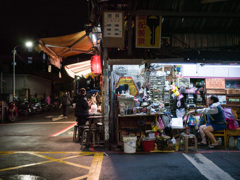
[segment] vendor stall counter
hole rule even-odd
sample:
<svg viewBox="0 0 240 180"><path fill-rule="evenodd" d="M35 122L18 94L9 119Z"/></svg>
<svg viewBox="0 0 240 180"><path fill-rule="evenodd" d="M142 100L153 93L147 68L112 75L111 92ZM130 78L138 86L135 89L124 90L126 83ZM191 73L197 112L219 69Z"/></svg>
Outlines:
<svg viewBox="0 0 240 180"><path fill-rule="evenodd" d="M141 136L141 133L143 133L147 130L152 130L151 125L159 115L163 115L163 113L160 113L156 114L140 114L122 115L118 115L117 126L117 143L118 145L122 145L122 136L126 135L130 135Z"/></svg>

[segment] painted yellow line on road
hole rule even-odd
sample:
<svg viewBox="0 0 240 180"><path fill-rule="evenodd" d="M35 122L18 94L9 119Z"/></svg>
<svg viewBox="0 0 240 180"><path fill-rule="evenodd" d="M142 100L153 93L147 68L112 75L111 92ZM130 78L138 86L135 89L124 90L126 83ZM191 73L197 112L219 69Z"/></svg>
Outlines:
<svg viewBox="0 0 240 180"><path fill-rule="evenodd" d="M5 153L0 152L0 156L3 155L15 154L12 152L3 152ZM0 178L0 180L1 180L1 179Z"/></svg>
<svg viewBox="0 0 240 180"><path fill-rule="evenodd" d="M88 173L87 175L85 175L75 178L69 180L79 180L84 179L88 177Z"/></svg>
<svg viewBox="0 0 240 180"><path fill-rule="evenodd" d="M95 154L95 152L90 152L76 151L62 152L45 152L31 151L0 151L0 156L2 152L4 154L10 153L8 154L19 153L30 153L45 154L67 154L71 153L73 154L78 153L76 154L80 153L78 154L84 154L82 153L90 155L91 154Z"/></svg>
<svg viewBox="0 0 240 180"><path fill-rule="evenodd" d="M98 152L94 154L94 156L91 166L87 180L98 180L100 176L102 164L103 158L104 153L98 153Z"/></svg>
<svg viewBox="0 0 240 180"><path fill-rule="evenodd" d="M65 159L69 159L78 157L87 155L89 154L84 154L72 156L66 158L58 159L53 158L46 156L34 153L34 155L39 156L37 157L41 157L51 160L53 162L55 161L61 163L71 165L77 167L86 169L90 169L90 167L79 164L69 162L65 161L62 160Z"/></svg>
<svg viewBox="0 0 240 180"><path fill-rule="evenodd" d="M34 163L12 167L1 169L0 168L0 172L5 171L13 170L22 168L34 166L44 164L46 163L57 162L85 169L89 170L89 172L87 175L83 175L72 179L70 180L79 180L88 178L86 179L89 180L98 180L100 176L103 158L104 153L100 152L53 152L44 152L26 151L4 151L0 152L0 157L1 155L18 154L22 154L24 153L29 154L43 158L49 160L36 163ZM93 153L94 155L92 162L91 167L83 165L65 161L64 160L75 158L82 156L92 155ZM75 154L75 155L58 159L54 158L44 155L42 154ZM1 177L0 180L2 180Z"/></svg>
<svg viewBox="0 0 240 180"><path fill-rule="evenodd" d="M18 169L26 167L34 166L47 163L54 162L58 162L68 164L73 166L82 167L80 168L90 169L90 167L85 166L73 163L65 162L67 161L61 161L63 160L73 158L73 156L69 156L71 157L67 157L58 159L48 157L48 159L51 159L48 161L43 161L41 162L28 164L19 166L13 167L8 168L0 169L0 173L2 171L6 171L11 170ZM25 153L38 155L36 154L40 155L38 153L34 152L30 153L32 152L23 152ZM84 154L84 153L74 156L77 157L84 156ZM90 153L91 152L86 152L85 154L88 155L90 154ZM91 154L95 154L92 152Z"/></svg>

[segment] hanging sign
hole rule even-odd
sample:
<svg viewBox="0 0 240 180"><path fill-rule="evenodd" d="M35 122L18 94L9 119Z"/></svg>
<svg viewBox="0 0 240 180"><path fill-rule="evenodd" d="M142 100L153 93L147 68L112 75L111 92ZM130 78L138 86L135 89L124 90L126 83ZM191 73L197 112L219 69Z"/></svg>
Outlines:
<svg viewBox="0 0 240 180"><path fill-rule="evenodd" d="M123 12L121 11L104 11L103 16L103 34L102 43L103 47L124 47L125 38L124 33L123 23L124 21L123 16Z"/></svg>
<svg viewBox="0 0 240 180"><path fill-rule="evenodd" d="M161 39L161 25L162 19L161 21L161 16L136 16L136 47L139 48L160 48L161 44L160 37Z"/></svg>
<svg viewBox="0 0 240 180"><path fill-rule="evenodd" d="M118 86L121 85L127 84L129 86L130 94L131 95L136 96L138 93L137 87L136 86L132 78L133 77L120 77L120 78L116 86L116 87L120 87Z"/></svg>
<svg viewBox="0 0 240 180"><path fill-rule="evenodd" d="M206 81L206 89L225 89L225 79L223 78L207 78Z"/></svg>

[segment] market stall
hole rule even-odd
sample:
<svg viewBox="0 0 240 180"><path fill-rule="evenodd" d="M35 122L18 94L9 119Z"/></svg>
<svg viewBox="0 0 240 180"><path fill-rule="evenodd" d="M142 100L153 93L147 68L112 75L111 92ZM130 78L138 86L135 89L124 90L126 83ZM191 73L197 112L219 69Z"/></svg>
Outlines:
<svg viewBox="0 0 240 180"><path fill-rule="evenodd" d="M124 65L120 64L112 66L112 92L114 92L115 108L115 116L117 120L115 125L116 129L117 144L121 145L125 144L124 139L128 136L136 136L136 149L141 149L144 140L154 140L155 145L151 151L156 150L176 150L176 145L175 138L179 137L182 132L185 132L185 127L189 127L191 133L197 137L198 128L205 120L205 116L185 116L189 110L202 108L207 106L206 101L206 97L213 94L218 96L219 100L223 107L231 107L236 110L237 115L236 120L239 120L239 99L240 93L238 92L239 84L238 72L232 73L227 77L218 77L219 73L218 74L200 73L204 71L203 67L197 64L193 65L192 71L198 71L198 76L193 72L189 72L189 68L184 65L174 65L155 63L149 63L142 65ZM177 128L172 127L172 120L179 120L183 127ZM165 138L165 147L158 146L159 141ZM233 86L236 89L228 89ZM150 131L154 135L149 136ZM232 69L237 67L228 67Z"/></svg>

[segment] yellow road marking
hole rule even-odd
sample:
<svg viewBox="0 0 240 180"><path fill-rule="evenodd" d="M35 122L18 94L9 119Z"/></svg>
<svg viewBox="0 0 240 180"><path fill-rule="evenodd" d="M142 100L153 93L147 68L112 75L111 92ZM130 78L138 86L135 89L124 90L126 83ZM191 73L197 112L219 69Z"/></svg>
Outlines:
<svg viewBox="0 0 240 180"><path fill-rule="evenodd" d="M6 155L13 154L13 152L9 152L1 153L0 151L0 155ZM1 179L0 178L0 180L1 180Z"/></svg>
<svg viewBox="0 0 240 180"><path fill-rule="evenodd" d="M46 161L35 163L28 164L19 166L13 167L8 168L0 169L0 173L2 171L6 171L10 170L19 169L21 168L33 166L47 163L51 162L55 162L53 161L63 163L75 166L87 169L90 169L90 167L85 166L73 163L69 163L61 160L73 158L72 155L71 157L59 158L61 159L50 158L50 157L46 159L52 159L48 161ZM83 156L82 154L78 155L75 157ZM33 152L31 153L31 152L27 154L34 154ZM86 152L87 155L91 154L87 152ZM90 153L93 154L95 153ZM27 153L26 151L25 153Z"/></svg>
<svg viewBox="0 0 240 180"><path fill-rule="evenodd" d="M70 153L74 154L78 153L76 154L80 153L80 154L82 153L90 155L90 154L94 154L96 152L89 152L75 151L71 152L73 151L65 152L45 152L31 151L0 151L0 156L2 152L3 153L5 154L6 153L31 153L46 154L70 154Z"/></svg>
<svg viewBox="0 0 240 180"><path fill-rule="evenodd" d="M87 180L97 180L99 179L102 165L103 157L103 153L98 153L98 152L94 154L94 156L91 166Z"/></svg>
<svg viewBox="0 0 240 180"><path fill-rule="evenodd" d="M88 173L87 175L85 175L75 178L69 180L79 180L84 179L88 177Z"/></svg>
<svg viewBox="0 0 240 180"><path fill-rule="evenodd" d="M43 161L41 162L28 164L19 166L1 169L0 168L0 172L3 171L5 171L17 169L43 164L53 162L57 162L70 165L81 168L88 169L89 171L90 172L86 175L81 176L71 179L72 180L79 180L87 178L87 180L97 180L99 179L102 165L103 157L104 153L96 152L48 152L20 151L2 151L1 153L0 151L0 156L3 155L14 154L18 154L23 153L30 154L47 159L49 160L47 161ZM91 167L86 166L79 164L74 163L65 161L64 160L78 157L88 155L92 155L90 154L94 154L94 156L92 162ZM76 155L75 155L58 159L43 155L41 154L68 154L66 153L78 154ZM0 180L2 180L1 177Z"/></svg>
<svg viewBox="0 0 240 180"><path fill-rule="evenodd" d="M55 161L61 163L70 165L86 169L90 169L90 167L78 164L65 161L62 161L62 159L65 159L67 158L58 159L53 158L46 156L38 154L34 154L34 155L48 159L52 161L53 163ZM82 156L86 155L84 154L80 154L82 155L78 155L67 157L68 158L67 159L79 157Z"/></svg>

